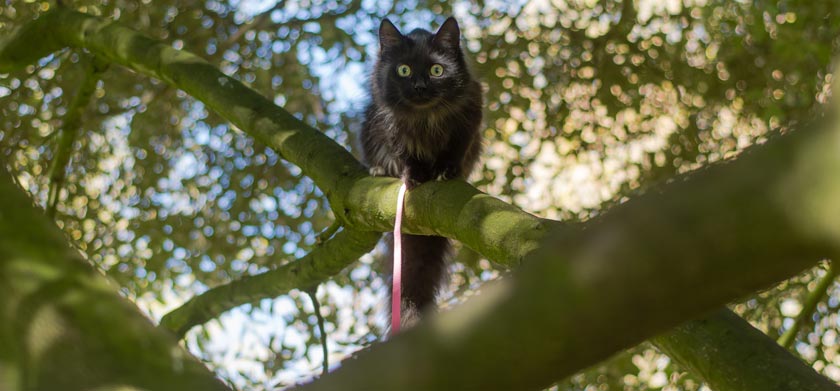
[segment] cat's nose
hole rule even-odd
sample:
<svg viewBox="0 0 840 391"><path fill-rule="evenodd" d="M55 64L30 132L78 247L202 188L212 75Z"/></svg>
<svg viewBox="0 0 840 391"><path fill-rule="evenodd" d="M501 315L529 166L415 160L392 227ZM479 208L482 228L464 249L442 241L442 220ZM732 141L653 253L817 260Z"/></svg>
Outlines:
<svg viewBox="0 0 840 391"><path fill-rule="evenodd" d="M423 80L418 80L414 82L414 89L419 92L425 91L427 87L426 82Z"/></svg>

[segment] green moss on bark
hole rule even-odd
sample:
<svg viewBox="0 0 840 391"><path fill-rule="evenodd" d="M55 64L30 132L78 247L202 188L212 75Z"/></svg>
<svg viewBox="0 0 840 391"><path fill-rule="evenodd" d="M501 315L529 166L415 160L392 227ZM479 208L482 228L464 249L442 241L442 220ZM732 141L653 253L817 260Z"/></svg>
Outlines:
<svg viewBox="0 0 840 391"><path fill-rule="evenodd" d="M229 390L212 373L180 347L172 335L156 328L132 303L120 297L116 289L69 245L61 232L29 199L12 181L5 169L0 169L0 375L0 390L89 390L120 386L154 390Z"/></svg>
<svg viewBox="0 0 840 391"><path fill-rule="evenodd" d="M786 352L784 348L729 310L721 309L704 318L687 322L660 336L653 339L653 343L675 361L705 381L714 391L783 391L798 390L821 391L836 391L840 388L828 379L818 374L810 367L800 360Z"/></svg>

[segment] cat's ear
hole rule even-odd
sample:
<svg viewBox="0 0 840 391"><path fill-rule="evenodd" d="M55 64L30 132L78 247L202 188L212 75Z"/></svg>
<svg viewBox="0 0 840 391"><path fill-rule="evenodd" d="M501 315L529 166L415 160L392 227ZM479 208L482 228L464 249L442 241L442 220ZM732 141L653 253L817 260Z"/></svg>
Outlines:
<svg viewBox="0 0 840 391"><path fill-rule="evenodd" d="M457 22L454 17L449 17L443 24L436 33L433 39L435 43L441 47L451 49L460 49L460 30Z"/></svg>
<svg viewBox="0 0 840 391"><path fill-rule="evenodd" d="M399 30L387 19L383 19L379 28L380 50L385 51L398 45L402 42L403 37Z"/></svg>

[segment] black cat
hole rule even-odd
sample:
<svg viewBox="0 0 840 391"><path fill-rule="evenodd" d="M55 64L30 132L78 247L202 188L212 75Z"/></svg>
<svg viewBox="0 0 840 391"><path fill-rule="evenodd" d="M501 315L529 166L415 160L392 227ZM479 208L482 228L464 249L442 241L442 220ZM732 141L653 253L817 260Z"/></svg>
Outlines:
<svg viewBox="0 0 840 391"><path fill-rule="evenodd" d="M409 190L426 181L465 178L474 168L481 150L481 144L479 128L482 116L481 86L470 73L460 46L460 30L455 18L448 18L436 33L417 28L405 36L387 19L383 20L379 30L380 52L371 77L371 101L366 110L361 136L364 158L373 175L382 175L402 178ZM403 238L402 281L404 323L412 323L419 313L433 309L438 286L443 277L450 244L447 238L404 234Z"/></svg>

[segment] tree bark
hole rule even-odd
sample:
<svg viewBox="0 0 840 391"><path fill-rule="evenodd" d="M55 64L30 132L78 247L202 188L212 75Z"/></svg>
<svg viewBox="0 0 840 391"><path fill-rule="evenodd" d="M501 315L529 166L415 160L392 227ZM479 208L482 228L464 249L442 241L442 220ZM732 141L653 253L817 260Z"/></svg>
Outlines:
<svg viewBox="0 0 840 391"><path fill-rule="evenodd" d="M796 274L825 257L836 256L840 242L840 220L836 220L840 187L836 174L840 169L840 130L820 129L813 125L748 150L735 161L715 165L618 206L586 225L585 230L553 232L513 277L488 288L456 310L443 313L344 364L341 368L300 390L428 390L445 389L522 390L543 388L623 349L731 301ZM784 349L764 349L766 360L743 361L730 374L743 373L741 384L752 384L744 378L758 375L770 379L767 383L784 384L793 376L819 376L812 372L777 373L763 361L791 362ZM817 390L838 390L836 386L822 379L811 379ZM721 379L708 371L697 373L711 384ZM736 320L728 319L732 328L744 328ZM714 344L721 351L739 347Z"/></svg>
<svg viewBox="0 0 840 391"><path fill-rule="evenodd" d="M419 187L407 197L406 232L454 237L494 261L510 266L529 259L514 276L489 288L461 308L432 319L346 364L306 389L528 389L539 388L692 317L800 271L822 257L835 255L839 241L840 185L834 175L840 170L837 131L810 130L783 137L768 145L754 148L735 162L714 167L619 206L583 227L571 227L540 219L482 193L462 182L429 183ZM397 185L394 179L368 177L363 167L340 146L194 55L171 48L114 23L60 8L27 25L0 48L0 72L17 68L63 46L86 48L95 54L167 82L190 93L242 129L303 169L327 195L338 218L350 229L383 231L392 228Z"/></svg>
<svg viewBox="0 0 840 391"><path fill-rule="evenodd" d="M221 314L238 306L280 296L295 288L304 289L314 286L336 274L363 255L372 250L382 234L376 232L344 231L337 233L333 238L300 259L267 272L251 276L247 276L233 282L213 288L193 298L183 305L164 316L161 320L161 326L174 332L178 337L182 337L192 327L219 317Z"/></svg>
<svg viewBox="0 0 840 391"><path fill-rule="evenodd" d="M0 170L0 390L18 391L41 390L79 390L128 388L155 390L230 390L178 344L171 334L158 329L129 301L119 296L118 291L75 250L69 247L61 231L45 216L43 211L35 208L24 192L15 185L4 167Z"/></svg>
<svg viewBox="0 0 840 391"><path fill-rule="evenodd" d="M85 48L104 59L120 64L143 74L160 79L192 95L245 132L275 150L285 159L301 168L326 195L335 214L345 227L383 232L393 228L398 181L393 178L371 178L364 167L347 151L320 132L304 123L233 78L225 75L198 56L151 39L118 24L63 8L59 8L45 14L19 30L4 44L0 44L0 73L22 67L52 52L65 47ZM547 228L560 223L540 219L479 191L462 181L451 181L444 183L428 183L407 194L404 224L405 232L417 234L437 234L457 239L495 262L510 266L517 265L531 251L535 249Z"/></svg>
<svg viewBox="0 0 840 391"><path fill-rule="evenodd" d="M660 336L653 338L652 342L661 350L692 373L706 381L714 391L745 391L838 390L838 386L826 378L817 374L815 370L790 354L769 337L729 310L721 309L704 318L687 322Z"/></svg>

